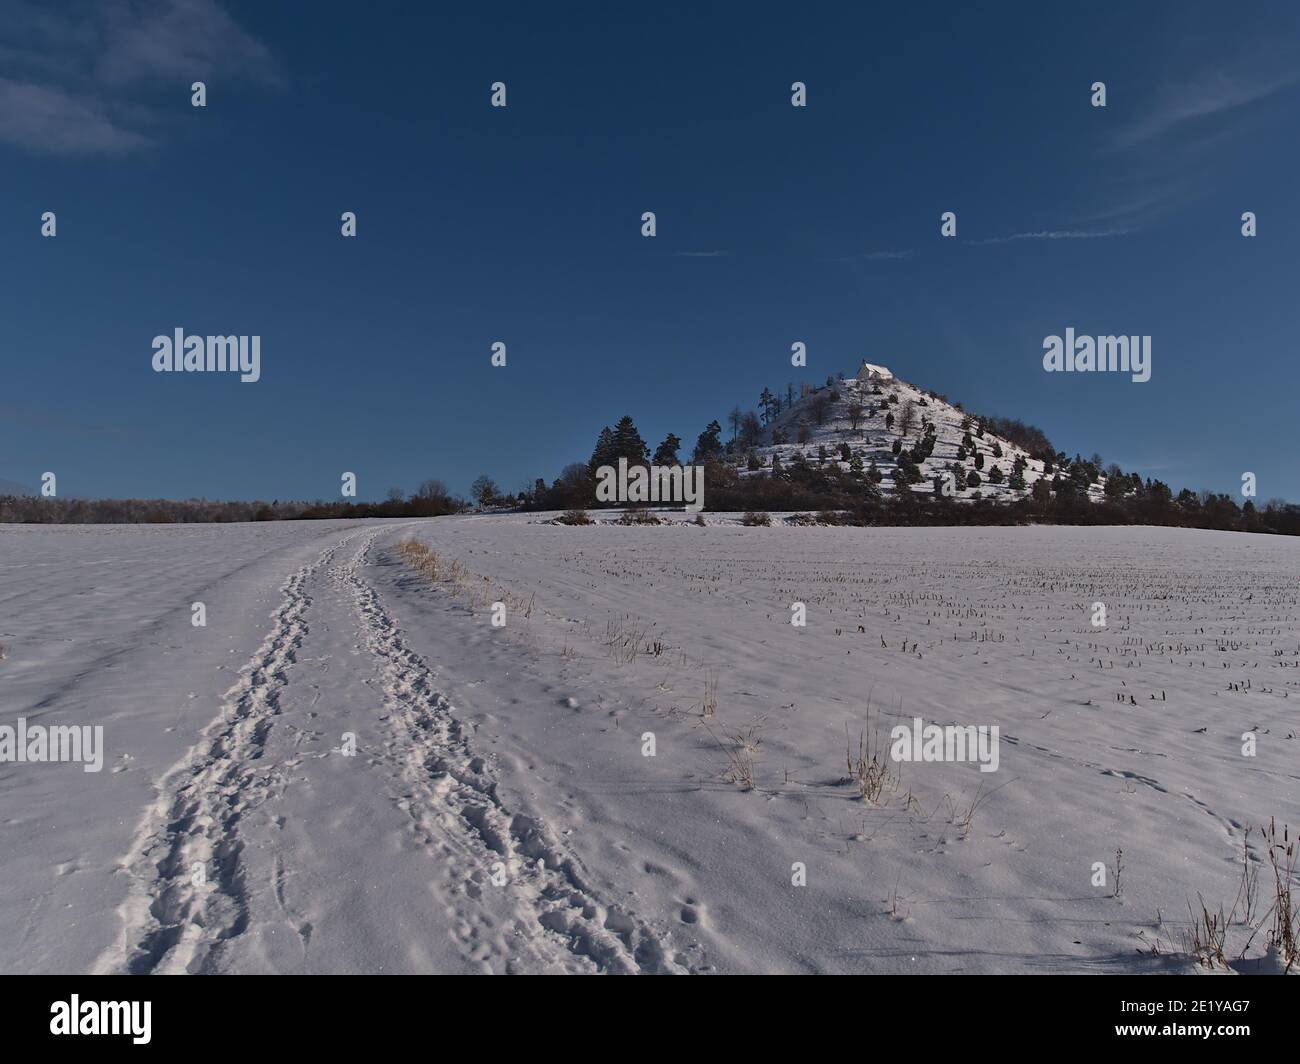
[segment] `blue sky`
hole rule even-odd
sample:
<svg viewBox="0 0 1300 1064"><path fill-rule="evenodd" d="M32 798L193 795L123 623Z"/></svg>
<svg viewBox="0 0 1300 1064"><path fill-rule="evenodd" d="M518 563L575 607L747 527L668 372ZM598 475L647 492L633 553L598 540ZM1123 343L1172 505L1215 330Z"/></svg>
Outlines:
<svg viewBox="0 0 1300 1064"><path fill-rule="evenodd" d="M336 498L341 472L356 471L363 499L436 475L461 492L482 471L510 490L587 457L599 428L630 412L652 446L669 430L691 443L707 422L775 387L855 369L863 356L974 410L1038 423L1062 450L1101 456L1179 487L1237 492L1243 470L1257 473L1260 498L1300 496L1296 464L1300 122L1300 8L1293 4L479 5L479 15L414 4L268 4L189 0L89 5L0 4L0 477L35 486L52 469L64 495L254 498ZM261 381L151 372L152 337L175 330L262 336ZM1065 331L1152 335L1153 378L1043 373L1042 338ZM793 341L808 344L809 369L789 367ZM957 212L958 238L939 237L941 212ZM192 81L208 83L208 107L190 107ZM489 106L491 82L507 83L508 107ZM40 214L57 212L58 237L40 237ZM339 235L341 212L357 212L358 237ZM1244 210L1257 212L1260 236L1239 235ZM509 345L507 369L488 365L496 340ZM808 84L808 107L789 106L794 80ZM1107 108L1090 106L1090 85L1106 82ZM639 235L645 210L657 212L658 236Z"/></svg>

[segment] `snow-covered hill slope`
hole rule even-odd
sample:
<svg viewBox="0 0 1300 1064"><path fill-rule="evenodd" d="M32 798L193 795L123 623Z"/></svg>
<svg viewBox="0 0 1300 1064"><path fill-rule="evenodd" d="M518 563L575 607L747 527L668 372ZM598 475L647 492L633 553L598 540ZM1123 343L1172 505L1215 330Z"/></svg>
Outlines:
<svg viewBox="0 0 1300 1064"><path fill-rule="evenodd" d="M979 418L944 400L897 377L885 366L863 363L863 368L872 374L869 379L851 377L817 387L777 414L764 429L763 445L753 448L764 471L771 471L774 456L786 468L800 456L810 463L835 463L848 472L852 458L843 458L844 445L868 472L874 462L882 491L896 491L900 460L893 450L898 440L904 457L932 434L934 448L916 464L921 478L910 486L916 494L932 494L950 473L954 499L971 501L979 498L1006 501L1030 495L1034 482L1057 471L1045 471L1045 462L1011 441L984 430ZM1105 478L1101 476L1087 488L1093 500L1104 497ZM736 460L743 475L754 475L747 467L748 452L737 447ZM979 481L971 484L973 472Z"/></svg>

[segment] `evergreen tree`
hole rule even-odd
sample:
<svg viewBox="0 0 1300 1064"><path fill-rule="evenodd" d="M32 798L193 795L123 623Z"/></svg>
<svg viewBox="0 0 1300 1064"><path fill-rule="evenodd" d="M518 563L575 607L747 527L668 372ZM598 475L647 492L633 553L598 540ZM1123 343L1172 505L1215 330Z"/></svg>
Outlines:
<svg viewBox="0 0 1300 1064"><path fill-rule="evenodd" d="M602 466L617 464L614 435L610 427L606 426L601 431L588 464L589 471L593 473Z"/></svg>
<svg viewBox="0 0 1300 1064"><path fill-rule="evenodd" d="M620 457L625 457L630 465L645 465L648 459L649 449L636 428L630 415L624 415L617 423L613 431L615 461Z"/></svg>
<svg viewBox="0 0 1300 1064"><path fill-rule="evenodd" d="M677 451L681 445L681 439L674 434L670 432L661 443L656 450L653 457L653 463L657 465L666 465L671 466L680 464Z"/></svg>
<svg viewBox="0 0 1300 1064"><path fill-rule="evenodd" d="M720 424L715 420L709 423L704 432L699 435L694 452L694 459L698 462L717 457L722 451L722 446L720 438L721 430Z"/></svg>

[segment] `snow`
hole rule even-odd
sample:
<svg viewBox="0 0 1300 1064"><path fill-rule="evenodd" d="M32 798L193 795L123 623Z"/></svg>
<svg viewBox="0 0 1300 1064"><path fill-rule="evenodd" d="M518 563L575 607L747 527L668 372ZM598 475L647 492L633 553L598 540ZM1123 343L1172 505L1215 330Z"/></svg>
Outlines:
<svg viewBox="0 0 1300 1064"><path fill-rule="evenodd" d="M841 459L841 447L846 444L867 469L874 462L882 477L880 487L889 493L897 489L894 478L898 463L892 449L895 439L909 450L920 441L923 420L934 425L936 443L931 455L917 466L923 477L911 490L923 496L934 492L934 478L945 476L955 461L966 432L970 431L973 446L961 464L964 476L975 470L975 453L983 455L980 487L972 489L959 479L954 499L959 502L980 499L1007 501L1029 496L1036 481L1044 476L1044 463L1010 441L989 432L978 435L979 418L897 377L884 367L863 363L864 367L884 372L883 379L850 378L836 381L833 388L839 397L829 403L820 425L815 410L818 395L830 396L832 390L824 386L781 411L767 426L764 445L754 449L764 469L760 472L747 471L744 452L738 452L734 461L741 476L762 475L769 470L774 453L786 469L798 453L812 465L819 462L819 448L825 449L827 461L848 472L851 463ZM1023 461L1024 488L1011 488L1010 481L1017 458ZM1104 497L1105 476L1089 486L1088 494L1094 501ZM901 413L910 403L915 421L907 433L902 432ZM995 466L1002 472L1002 484L992 483L988 478ZM790 442L772 445L773 432L782 432ZM862 409L855 428L852 410L855 404ZM807 438L800 444L801 431Z"/></svg>
<svg viewBox="0 0 1300 1064"><path fill-rule="evenodd" d="M1300 824L1295 702L1300 693L1296 542L1280 537L1154 528L742 528L738 516L706 514L702 528L678 513L661 526L555 526L548 515L488 515L419 521L139 527L8 526L0 530L0 723L103 724L107 753L101 774L74 765L0 764L0 819L6 890L0 905L0 967L7 971L267 972L1194 971L1174 949L1189 899L1232 906L1244 844L1261 861L1260 824ZM953 762L896 764L897 785L868 802L846 778L846 746L912 720L1000 728L998 771ZM754 786L735 782L732 735L749 737ZM438 554L433 580L397 544L411 538ZM1122 890L1092 885L1095 863L1114 866L1122 849ZM1259 933L1239 969L1269 965ZM207 628L191 626L191 602L207 604ZM794 602L807 605L807 627L790 625ZM1107 626L1092 626L1094 602L1107 605ZM505 603L505 626L492 625L493 602Z"/></svg>

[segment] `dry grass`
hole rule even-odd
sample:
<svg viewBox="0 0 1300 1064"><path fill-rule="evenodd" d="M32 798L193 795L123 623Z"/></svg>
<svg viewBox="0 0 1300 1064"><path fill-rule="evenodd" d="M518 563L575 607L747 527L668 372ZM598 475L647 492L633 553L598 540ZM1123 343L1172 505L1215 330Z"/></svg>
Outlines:
<svg viewBox="0 0 1300 1064"><path fill-rule="evenodd" d="M1297 856L1295 842L1289 838L1289 827L1284 825L1280 841L1276 829L1275 819L1271 818L1269 826L1264 833L1268 861L1274 876L1274 902L1270 909L1273 920L1268 937L1269 946L1276 950L1288 973L1300 964L1300 917L1294 905L1292 891L1297 871Z"/></svg>
<svg viewBox="0 0 1300 1064"><path fill-rule="evenodd" d="M1185 955L1208 969L1230 969L1228 941L1229 929L1235 924L1249 932L1235 957L1242 961L1257 935L1266 928L1268 949L1275 953L1286 974L1300 967L1300 916L1295 909L1292 892L1297 875L1297 852L1286 825L1279 836L1274 819L1270 819L1268 827L1262 832L1268 864L1273 874L1273 899L1267 910L1257 917L1258 897L1258 868L1253 868L1249 847L1250 828L1246 829L1243 841L1242 875L1232 909L1226 913L1222 904L1213 912L1199 893L1196 907L1187 902L1190 921L1187 927L1170 936L1164 950L1158 937L1153 941L1142 936L1154 957L1164 953Z"/></svg>
<svg viewBox="0 0 1300 1064"><path fill-rule="evenodd" d="M727 758L727 767L723 775L725 781L740 785L745 790L754 789L755 782L756 755L762 743L759 733L767 721L763 718L742 729L724 730L720 740L709 728L709 733Z"/></svg>
<svg viewBox="0 0 1300 1064"><path fill-rule="evenodd" d="M1203 967L1214 968L1217 964L1227 968L1228 964L1225 952L1225 945L1228 922L1221 905L1216 913L1211 914L1202 896L1198 895L1200 915L1196 914L1189 901L1188 907L1191 924L1190 928L1182 933L1182 952L1194 957Z"/></svg>
<svg viewBox="0 0 1300 1064"><path fill-rule="evenodd" d="M1244 832L1242 848L1242 874L1232 911L1235 915L1240 908L1240 923L1252 927L1258 902L1258 869L1251 858L1249 847L1249 838L1252 829L1247 825Z"/></svg>
<svg viewBox="0 0 1300 1064"><path fill-rule="evenodd" d="M610 654L618 663L627 664L635 660L640 651L648 629L645 623L629 615L607 619L605 635L603 641L604 645L609 648Z"/></svg>
<svg viewBox="0 0 1300 1064"><path fill-rule="evenodd" d="M878 721L873 732L871 728L870 700L868 698L866 727L860 731L855 755L846 722L845 728L846 738L846 766L849 780L857 786L860 798L877 805L883 796L896 791L901 780L901 774L888 757L885 746L880 742Z"/></svg>
<svg viewBox="0 0 1300 1064"><path fill-rule="evenodd" d="M431 583L442 587L456 597L463 597L471 608L479 608L495 599L490 578L475 576L457 560L447 560L423 542L407 538L397 544L398 553L407 564ZM535 606L535 592L525 598L514 594L507 589L499 588L496 593L496 599L505 603L512 614L531 619Z"/></svg>
<svg viewBox="0 0 1300 1064"><path fill-rule="evenodd" d="M718 704L718 675L714 672L706 673L704 693L700 707L701 717L706 719L716 716Z"/></svg>
<svg viewBox="0 0 1300 1064"><path fill-rule="evenodd" d="M968 802L963 798L954 799L951 795L944 794L944 802L948 811L948 822L952 824L959 830L961 839L969 838L975 816L992 795L1015 780L1005 782L998 787L986 791L982 781L973 797ZM1115 874L1118 883L1121 854L1117 850Z"/></svg>

